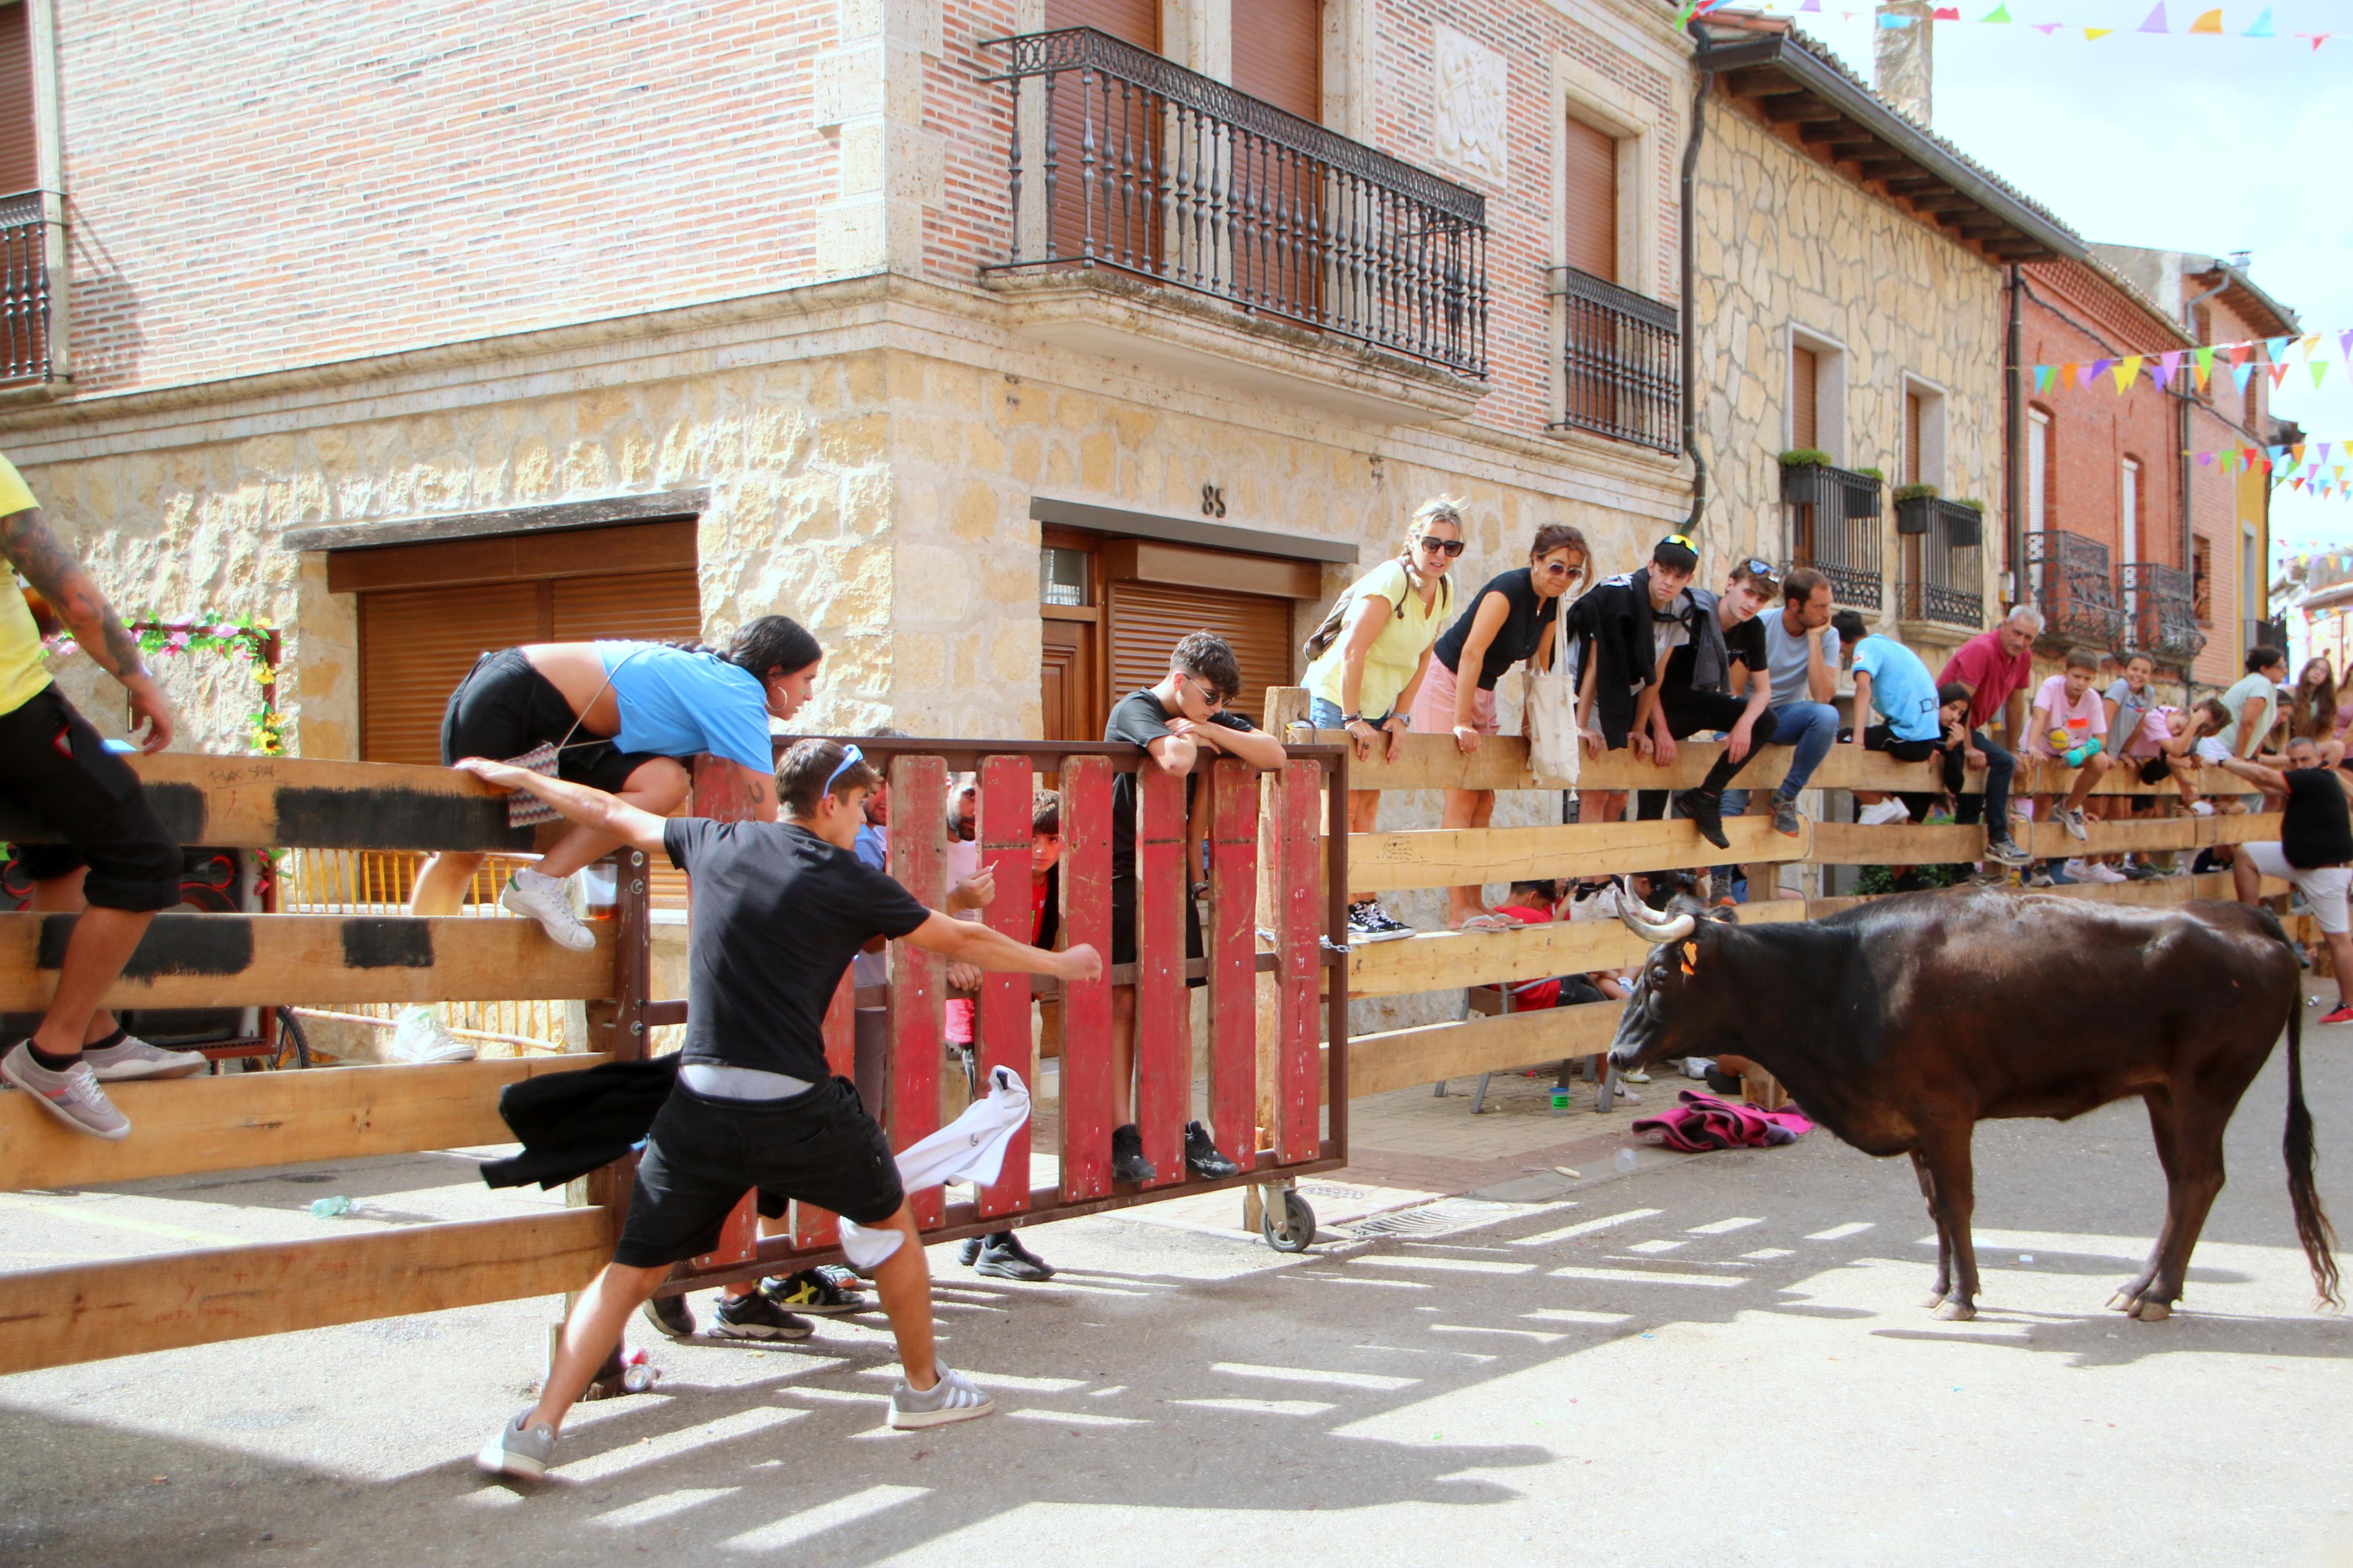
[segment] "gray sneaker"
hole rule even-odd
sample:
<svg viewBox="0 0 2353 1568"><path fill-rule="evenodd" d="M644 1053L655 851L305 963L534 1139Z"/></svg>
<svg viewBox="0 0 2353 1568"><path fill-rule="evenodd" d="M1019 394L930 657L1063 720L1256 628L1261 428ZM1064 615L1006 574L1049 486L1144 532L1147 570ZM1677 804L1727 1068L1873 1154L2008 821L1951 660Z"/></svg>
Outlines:
<svg viewBox="0 0 2353 1568"><path fill-rule="evenodd" d="M155 1079L176 1079L204 1072L209 1064L200 1052L166 1050L128 1034L118 1044L101 1048L85 1047L83 1058L100 1082Z"/></svg>
<svg viewBox="0 0 2353 1568"><path fill-rule="evenodd" d="M1802 836L1802 820L1796 801L1783 799L1777 795L1774 800L1773 830L1778 834L1793 837Z"/></svg>
<svg viewBox="0 0 2353 1568"><path fill-rule="evenodd" d="M2079 841L2088 841L2088 833L2083 812L2080 808L2069 808L2062 806L2052 813L2053 816L2069 836Z"/></svg>
<svg viewBox="0 0 2353 1568"><path fill-rule="evenodd" d="M937 1380L932 1388L918 1392L902 1377L892 1393L887 1425L895 1429L914 1429L982 1417L995 1413L995 1401L962 1375L943 1366L937 1368Z"/></svg>
<svg viewBox="0 0 2353 1568"><path fill-rule="evenodd" d="M32 1096L36 1102L71 1128L111 1141L120 1141L128 1135L131 1124L108 1098L86 1059L61 1072L47 1068L33 1058L28 1042L21 1042L0 1058L0 1078Z"/></svg>
<svg viewBox="0 0 2353 1568"><path fill-rule="evenodd" d="M2031 857L2025 849L2008 837L1989 837L1987 842L1985 854L1988 860L2001 866L2014 868L2023 867L2031 863Z"/></svg>
<svg viewBox="0 0 2353 1568"><path fill-rule="evenodd" d="M477 1466L487 1473L535 1480L543 1476L551 1461L557 1436L549 1425L523 1426L532 1412L525 1410L501 1427L498 1435L477 1453Z"/></svg>

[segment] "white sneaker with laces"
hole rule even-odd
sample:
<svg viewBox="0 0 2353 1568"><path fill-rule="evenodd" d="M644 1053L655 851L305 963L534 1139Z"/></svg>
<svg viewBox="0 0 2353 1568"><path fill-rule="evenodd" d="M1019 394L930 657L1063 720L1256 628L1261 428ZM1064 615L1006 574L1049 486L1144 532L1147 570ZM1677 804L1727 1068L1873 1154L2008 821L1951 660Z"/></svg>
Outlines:
<svg viewBox="0 0 2353 1568"><path fill-rule="evenodd" d="M32 1056L28 1041L19 1043L0 1058L0 1078L33 1097L35 1102L71 1128L111 1142L126 1138L132 1124L109 1100L87 1061L78 1061L69 1068L58 1072L41 1066Z"/></svg>
<svg viewBox="0 0 2353 1568"><path fill-rule="evenodd" d="M510 911L536 920L547 934L560 945L575 952L587 952L596 946L594 931L574 912L564 881L525 868L517 869L501 893L499 903Z"/></svg>
<svg viewBox="0 0 2353 1568"><path fill-rule="evenodd" d="M2191 804L2189 809L2194 815L2200 816L2211 816L2215 815L2215 808L2211 802L2200 800Z"/></svg>
<svg viewBox="0 0 2353 1568"><path fill-rule="evenodd" d="M913 1429L977 1418L990 1415L997 1409L993 1399L961 1374L942 1366L936 1367L936 1381L933 1388L917 1392L902 1377L893 1390L887 1421L892 1429Z"/></svg>
<svg viewBox="0 0 2353 1568"><path fill-rule="evenodd" d="M473 1045L456 1039L439 1022L429 1005L406 1008L400 1016L390 1047L390 1054L396 1061L418 1065L473 1060L479 1053Z"/></svg>
<svg viewBox="0 0 2353 1568"><path fill-rule="evenodd" d="M83 1058L100 1082L181 1078L204 1072L210 1064L200 1052L167 1050L153 1045L134 1036L127 1036L112 1047L84 1048Z"/></svg>
<svg viewBox="0 0 2353 1568"><path fill-rule="evenodd" d="M2079 841L2088 841L2088 833L2082 809L2060 807L2053 810L2052 816L2069 836Z"/></svg>
<svg viewBox="0 0 2353 1568"><path fill-rule="evenodd" d="M1900 801L1889 800L1864 806L1857 816L1857 824L1868 826L1886 826L1910 822L1909 809Z"/></svg>

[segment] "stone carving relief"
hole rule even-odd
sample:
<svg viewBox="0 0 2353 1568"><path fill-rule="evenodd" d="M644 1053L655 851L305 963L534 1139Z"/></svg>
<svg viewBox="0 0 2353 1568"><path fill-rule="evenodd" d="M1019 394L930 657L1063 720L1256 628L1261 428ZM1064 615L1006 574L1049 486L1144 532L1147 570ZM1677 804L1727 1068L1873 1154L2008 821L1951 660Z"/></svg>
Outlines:
<svg viewBox="0 0 2353 1568"><path fill-rule="evenodd" d="M1504 56L1452 29L1441 26L1436 29L1434 58L1434 91L1437 152L1440 159L1452 166L1497 184L1504 184L1507 173L1506 142L1508 66Z"/></svg>

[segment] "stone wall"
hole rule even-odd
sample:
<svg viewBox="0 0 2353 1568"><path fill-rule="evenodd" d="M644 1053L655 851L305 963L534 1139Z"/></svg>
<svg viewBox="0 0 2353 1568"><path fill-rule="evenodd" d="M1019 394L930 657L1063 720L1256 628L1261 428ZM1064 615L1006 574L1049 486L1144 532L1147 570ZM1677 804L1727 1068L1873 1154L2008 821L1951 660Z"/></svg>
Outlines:
<svg viewBox="0 0 2353 1568"><path fill-rule="evenodd" d="M1695 197L1695 315L1699 323L1700 429L1712 496L1703 530L1729 552L1752 550L1778 561L1787 553L1778 454L1791 446L1788 399L1793 329L1835 344L1844 353L1844 427L1824 431L1820 443L1847 468L1874 467L1898 476L1906 377L1931 384L1947 400L1942 493L1985 500L1984 587L1989 622L1995 612L2004 512L2002 492L2004 320L2000 269L1819 162L1720 92L1711 102ZM1900 553L1890 506L1882 544L1887 617L1893 618ZM1928 633L1942 643L1968 634Z"/></svg>

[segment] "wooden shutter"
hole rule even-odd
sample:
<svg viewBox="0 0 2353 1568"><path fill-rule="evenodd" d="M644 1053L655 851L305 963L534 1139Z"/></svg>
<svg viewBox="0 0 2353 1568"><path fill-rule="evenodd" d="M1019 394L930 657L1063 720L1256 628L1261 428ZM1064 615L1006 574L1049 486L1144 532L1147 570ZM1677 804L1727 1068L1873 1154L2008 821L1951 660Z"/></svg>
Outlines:
<svg viewBox="0 0 2353 1568"><path fill-rule="evenodd" d="M531 582L364 594L360 598L361 757L366 761L438 765L440 721L448 698L481 653L538 640L541 624L538 585Z"/></svg>
<svg viewBox="0 0 2353 1568"><path fill-rule="evenodd" d="M1322 0L1247 0L1232 8L1231 28L1232 83L1240 90L1313 122L1321 122Z"/></svg>
<svg viewBox="0 0 2353 1568"><path fill-rule="evenodd" d="M1617 281L1618 187L1616 140L1607 133L1571 117L1565 122L1563 201L1565 227L1564 259L1567 266L1605 281Z"/></svg>
<svg viewBox="0 0 2353 1568"><path fill-rule="evenodd" d="M1224 637L1233 648L1242 678L1242 691L1232 706L1255 722L1260 719L1265 688L1292 682L1290 600L1134 582L1115 582L1109 586L1112 703L1158 682L1168 671L1170 652L1185 636L1205 630Z"/></svg>
<svg viewBox="0 0 2353 1568"><path fill-rule="evenodd" d="M1161 162L1154 149L1165 112L1160 100L1071 70L1057 78L1052 117L1057 150L1057 175L1049 238L1054 257L1069 258L1093 256L1151 270L1161 249L1157 213L1159 193L1153 180L1139 176L1138 153L1151 154L1141 166L1146 174ZM1089 26L1149 52L1160 51L1159 0L1046 0L1046 28ZM1084 153L1091 114L1097 158L1097 179L1089 181ZM1128 181L1121 180L1122 135L1127 137Z"/></svg>
<svg viewBox="0 0 2353 1568"><path fill-rule="evenodd" d="M27 4L15 4L0 7L0 195L11 195L34 189L39 184L37 127L35 115Z"/></svg>
<svg viewBox="0 0 2353 1568"><path fill-rule="evenodd" d="M1818 416L1818 358L1815 351L1796 346L1791 353L1791 444L1794 448L1806 449L1817 447L1819 432Z"/></svg>
<svg viewBox="0 0 2353 1568"><path fill-rule="evenodd" d="M1915 393L1906 392L1905 398L1905 422L1902 468L1904 485L1915 485L1924 482L1921 452L1923 416L1922 398Z"/></svg>
<svg viewBox="0 0 2353 1568"><path fill-rule="evenodd" d="M562 642L611 639L655 641L694 640L701 636L698 577L693 569L559 580L552 584L552 626L548 640Z"/></svg>

